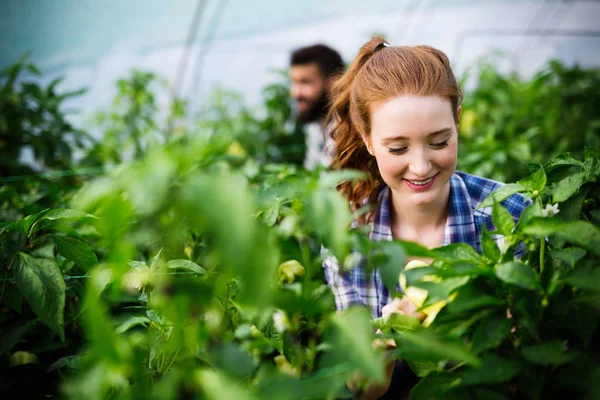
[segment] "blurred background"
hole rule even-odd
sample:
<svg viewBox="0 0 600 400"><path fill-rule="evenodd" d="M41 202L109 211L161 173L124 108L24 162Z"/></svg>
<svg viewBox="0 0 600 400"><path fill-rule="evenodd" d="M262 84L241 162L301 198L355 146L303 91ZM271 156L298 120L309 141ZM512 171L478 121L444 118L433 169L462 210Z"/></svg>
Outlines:
<svg viewBox="0 0 600 400"><path fill-rule="evenodd" d="M216 86L241 92L249 103L259 103L261 89L274 79L271 70L287 68L290 51L297 47L321 42L337 49L348 63L372 33L384 34L393 45L429 44L446 52L459 76L479 58L500 50L505 55L496 63L504 71L515 70L529 77L551 58L586 67L600 66L600 1L568 0L489 0L485 1L455 0L382 0L370 2L353 0L305 1L279 0L244 1L240 0L179 0L175 2L156 0L99 0L82 2L75 0L2 0L0 19L0 67L5 68L27 51L43 73L42 78L49 81L57 76L65 76L60 88L66 90L88 88L86 93L75 101L83 114L108 105L116 90L114 83L134 68L155 72L169 81L179 95L188 99L191 109L198 109Z"/></svg>
<svg viewBox="0 0 600 400"><path fill-rule="evenodd" d="M153 0L40 1L0 0L0 70L4 69L4 100L13 106L0 123L0 146L3 150L3 176L86 166L103 167L142 155L149 141L161 143L184 131L213 130L235 137L238 153L257 158L259 162L287 162L308 165L315 135L309 125L299 124L289 97L291 51L321 42L340 52L345 64L350 62L362 44L374 34L381 34L393 45L428 44L447 53L465 90L459 166L462 170L506 182L520 179L529 173L528 163L540 163L564 151L581 152L585 146L600 147L600 117L597 105L600 97L600 1L550 0L502 0L472 1L460 0L302 1L181 0L176 2ZM16 163L28 166L23 169L10 167Z"/></svg>

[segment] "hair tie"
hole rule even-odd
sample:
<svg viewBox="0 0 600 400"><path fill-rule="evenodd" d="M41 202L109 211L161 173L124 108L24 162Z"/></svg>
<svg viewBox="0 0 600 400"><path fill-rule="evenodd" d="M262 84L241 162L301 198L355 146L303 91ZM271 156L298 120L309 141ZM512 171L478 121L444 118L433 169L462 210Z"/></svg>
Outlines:
<svg viewBox="0 0 600 400"><path fill-rule="evenodd" d="M380 43L374 48L373 53L375 53L380 50L384 48L385 47L390 47L390 45L386 42L384 41Z"/></svg>

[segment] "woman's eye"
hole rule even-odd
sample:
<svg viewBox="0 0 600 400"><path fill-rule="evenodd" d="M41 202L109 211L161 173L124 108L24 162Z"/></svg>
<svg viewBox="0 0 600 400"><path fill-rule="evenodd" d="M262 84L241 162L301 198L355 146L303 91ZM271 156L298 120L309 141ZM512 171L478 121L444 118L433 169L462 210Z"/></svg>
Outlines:
<svg viewBox="0 0 600 400"><path fill-rule="evenodd" d="M446 147L448 144L448 140L445 141L431 144L431 148L432 147L436 149L440 149Z"/></svg>
<svg viewBox="0 0 600 400"><path fill-rule="evenodd" d="M406 152L408 148L406 147L403 147L399 148L388 148L389 152L393 154L402 154Z"/></svg>

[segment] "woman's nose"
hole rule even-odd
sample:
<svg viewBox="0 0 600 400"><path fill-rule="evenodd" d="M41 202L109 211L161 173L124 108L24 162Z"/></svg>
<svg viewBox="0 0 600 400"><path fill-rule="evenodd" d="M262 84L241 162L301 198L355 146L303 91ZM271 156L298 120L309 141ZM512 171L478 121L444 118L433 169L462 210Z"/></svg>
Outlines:
<svg viewBox="0 0 600 400"><path fill-rule="evenodd" d="M426 151L414 151L409 164L409 171L413 174L415 178L427 178L429 173L431 170L431 163Z"/></svg>

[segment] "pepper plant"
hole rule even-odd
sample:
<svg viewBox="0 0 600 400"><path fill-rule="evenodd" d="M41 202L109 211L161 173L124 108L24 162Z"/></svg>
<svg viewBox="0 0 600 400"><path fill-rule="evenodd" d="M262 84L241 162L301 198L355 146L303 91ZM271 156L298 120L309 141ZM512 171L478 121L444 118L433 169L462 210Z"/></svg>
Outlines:
<svg viewBox="0 0 600 400"><path fill-rule="evenodd" d="M411 398L522 398L531 399L575 397L580 398L597 398L600 392L596 377L600 371L600 353L598 345L598 324L600 315L598 258L600 254L600 194L598 183L600 175L600 161L596 150L586 148L583 161L566 153L542 165L532 165L532 175L516 183L502 186L478 207L491 207L495 231L483 231L481 256L468 246L458 244L430 250L406 243L408 254L436 259L431 266L404 271L408 284L429 291L423 308L442 300L448 303L426 329L411 317L399 316L378 319L374 323L395 339L398 347L396 356L408 361L422 379L412 391ZM516 193L521 193L532 201L516 225L500 201ZM522 259L514 259L514 249L522 241L529 251ZM500 249L492 238L493 234L504 235L505 245Z"/></svg>

